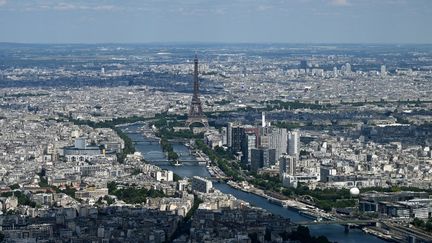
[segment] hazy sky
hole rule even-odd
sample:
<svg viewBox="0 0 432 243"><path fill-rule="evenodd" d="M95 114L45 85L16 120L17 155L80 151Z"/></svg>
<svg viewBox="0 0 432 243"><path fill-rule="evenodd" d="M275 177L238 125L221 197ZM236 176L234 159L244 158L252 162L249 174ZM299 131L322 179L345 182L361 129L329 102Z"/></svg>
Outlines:
<svg viewBox="0 0 432 243"><path fill-rule="evenodd" d="M432 0L0 0L0 42L74 43L117 42L135 43L156 42L275 42L298 43L432 43Z"/></svg>

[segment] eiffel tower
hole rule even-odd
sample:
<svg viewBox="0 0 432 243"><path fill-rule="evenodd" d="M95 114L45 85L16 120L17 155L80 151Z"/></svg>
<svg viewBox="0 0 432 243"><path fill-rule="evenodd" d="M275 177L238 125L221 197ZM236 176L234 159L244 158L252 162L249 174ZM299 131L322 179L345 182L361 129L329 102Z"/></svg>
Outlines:
<svg viewBox="0 0 432 243"><path fill-rule="evenodd" d="M204 114L202 110L202 105L201 101L199 97L199 88L198 67L198 59L196 55L195 54L194 63L194 90L192 99L188 115L188 119L186 121L186 126L190 126L195 123L199 123L207 127L209 126L207 117Z"/></svg>

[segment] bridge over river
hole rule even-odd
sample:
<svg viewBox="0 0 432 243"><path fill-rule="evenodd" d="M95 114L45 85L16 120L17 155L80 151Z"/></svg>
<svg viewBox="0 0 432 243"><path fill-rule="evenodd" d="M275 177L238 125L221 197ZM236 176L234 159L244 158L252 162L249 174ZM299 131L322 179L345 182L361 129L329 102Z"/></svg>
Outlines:
<svg viewBox="0 0 432 243"><path fill-rule="evenodd" d="M356 219L349 219L345 220L342 219L338 220L331 220L311 221L306 221L296 222L296 224L301 225L307 226L314 225L329 225L333 224L344 225L350 225L348 224L355 225L366 225L375 224L380 221L379 220L373 219L364 220Z"/></svg>
<svg viewBox="0 0 432 243"><path fill-rule="evenodd" d="M191 165L205 165L206 163L206 161L202 160L178 160L179 164L180 165L184 164ZM172 161L166 160L152 160L151 162L156 165L161 164L172 163Z"/></svg>
<svg viewBox="0 0 432 243"><path fill-rule="evenodd" d="M330 220L310 221L304 221L296 222L295 224L304 226L323 225L340 225L344 226L344 230L347 234L350 230L350 228L354 228L361 225L366 226L370 226L375 225L380 222L379 221L375 219L362 220L360 219L338 219L334 220Z"/></svg>

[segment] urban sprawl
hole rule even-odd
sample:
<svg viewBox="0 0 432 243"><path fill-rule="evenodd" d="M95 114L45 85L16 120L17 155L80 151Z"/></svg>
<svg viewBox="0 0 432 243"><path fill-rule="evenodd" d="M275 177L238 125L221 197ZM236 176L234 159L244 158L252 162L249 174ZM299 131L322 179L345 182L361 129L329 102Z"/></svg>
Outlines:
<svg viewBox="0 0 432 243"><path fill-rule="evenodd" d="M396 242L432 242L432 236L432 70L432 46L307 45L303 46L185 46L73 45L69 46L0 44L0 209L0 237L6 242L331 242L326 237L310 234L306 226L332 223L344 226L345 231L357 228L385 240ZM294 210L310 218L308 222L296 222L217 189L219 184L226 184L233 189L260 196L286 210ZM176 168L203 167L210 175L181 176L175 173ZM159 146L162 152L160 160L137 148L146 144ZM177 143L187 148L192 159L187 161L174 147ZM194 61L197 65L199 88L194 90ZM146 139L137 142L136 136ZM297 237L307 233L308 237Z"/></svg>

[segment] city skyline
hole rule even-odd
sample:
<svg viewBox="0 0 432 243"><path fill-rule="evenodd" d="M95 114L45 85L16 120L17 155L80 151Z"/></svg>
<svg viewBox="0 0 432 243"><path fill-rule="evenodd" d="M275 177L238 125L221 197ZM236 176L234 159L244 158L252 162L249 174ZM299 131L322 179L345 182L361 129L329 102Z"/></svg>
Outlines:
<svg viewBox="0 0 432 243"><path fill-rule="evenodd" d="M0 154L0 242L145 242L158 243L235 242L364 243L406 242L419 243L432 242L432 36L429 25L432 21L432 0L82 0L0 0Z"/></svg>
<svg viewBox="0 0 432 243"><path fill-rule="evenodd" d="M246 1L242 0L228 1L148 1L142 2L127 0L120 3L111 0L67 1L38 0L33 2L0 0L0 31L8 34L0 36L0 42L41 43L178 43L186 42L221 43L401 43L414 43L423 44L432 43L432 33L426 31L431 20L432 2L423 0L408 1L402 0L371 1L351 0L322 0L262 1L256 0Z"/></svg>

